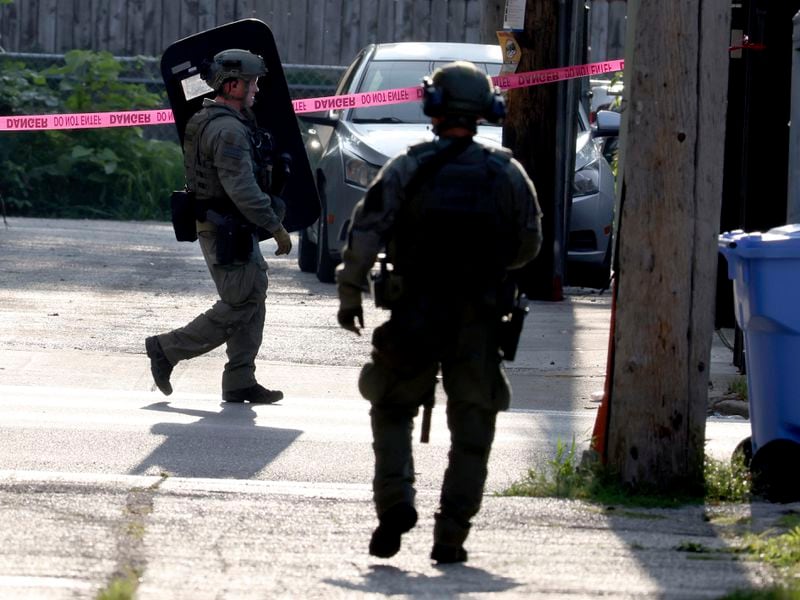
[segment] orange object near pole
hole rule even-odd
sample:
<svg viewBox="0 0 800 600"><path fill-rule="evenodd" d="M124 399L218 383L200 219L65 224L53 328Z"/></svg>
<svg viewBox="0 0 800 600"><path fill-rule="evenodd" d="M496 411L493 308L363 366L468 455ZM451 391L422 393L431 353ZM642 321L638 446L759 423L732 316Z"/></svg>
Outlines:
<svg viewBox="0 0 800 600"><path fill-rule="evenodd" d="M597 414L592 437L591 448L599 454L602 464L607 463L608 449L608 430L610 415L611 392L613 380L614 359L615 316L616 310L617 288L616 275L611 282L612 297L610 326L607 359L606 373L603 398Z"/></svg>

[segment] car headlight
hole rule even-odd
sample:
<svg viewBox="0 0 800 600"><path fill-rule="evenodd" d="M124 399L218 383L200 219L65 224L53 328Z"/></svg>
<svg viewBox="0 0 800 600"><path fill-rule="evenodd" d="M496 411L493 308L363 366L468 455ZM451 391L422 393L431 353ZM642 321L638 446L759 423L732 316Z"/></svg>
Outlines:
<svg viewBox="0 0 800 600"><path fill-rule="evenodd" d="M599 193L599 181L600 177L599 166L599 160L595 160L579 170L575 172L573 183L573 196L582 196Z"/></svg>
<svg viewBox="0 0 800 600"><path fill-rule="evenodd" d="M346 182L360 187L367 188L371 182L379 172L380 168L354 156L346 156L344 163L344 176Z"/></svg>

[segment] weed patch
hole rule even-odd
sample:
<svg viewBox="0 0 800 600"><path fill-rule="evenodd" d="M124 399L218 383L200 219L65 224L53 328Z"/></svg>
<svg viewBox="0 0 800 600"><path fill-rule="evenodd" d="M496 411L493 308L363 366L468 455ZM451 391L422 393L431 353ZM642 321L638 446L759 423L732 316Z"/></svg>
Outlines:
<svg viewBox="0 0 800 600"><path fill-rule="evenodd" d="M730 462L719 461L706 456L704 469L705 481L705 499L709 502L748 502L751 498L752 483L750 471L746 465L742 454L738 452Z"/></svg>
<svg viewBox="0 0 800 600"><path fill-rule="evenodd" d="M97 597L97 600L132 600L139 584L139 574L132 571L127 576L115 578L104 590L101 590Z"/></svg>
<svg viewBox="0 0 800 600"><path fill-rule="evenodd" d="M574 438L570 446L558 439L554 458L547 463L544 469L538 470L531 468L524 477L497 495L506 496L551 497L582 499L606 505L634 506L648 508L668 508L705 502L747 502L751 496L751 485L750 472L739 455L729 464L706 456L704 469L705 481L703 496L682 491L668 492L643 485L632 487L621 482L619 476L610 469L597 463L589 464L579 464Z"/></svg>
<svg viewBox="0 0 800 600"><path fill-rule="evenodd" d="M748 400L748 392L747 381L745 376L738 376L730 382L727 392L729 394L733 394L743 400Z"/></svg>

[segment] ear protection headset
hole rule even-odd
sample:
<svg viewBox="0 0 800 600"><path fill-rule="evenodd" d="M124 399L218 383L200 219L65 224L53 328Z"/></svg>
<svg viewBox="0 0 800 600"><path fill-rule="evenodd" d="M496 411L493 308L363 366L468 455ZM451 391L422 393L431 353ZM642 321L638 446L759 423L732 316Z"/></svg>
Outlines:
<svg viewBox="0 0 800 600"><path fill-rule="evenodd" d="M487 114L484 115L484 118L491 123L496 123L506 117L506 107L505 100L498 87L493 87L491 94L491 102Z"/></svg>
<svg viewBox="0 0 800 600"><path fill-rule="evenodd" d="M458 115L467 115L485 119L492 123L497 123L506 116L505 101L498 87L488 86L484 97L478 101L471 99L453 98L443 86L436 85L431 77L425 76L422 83L423 95L423 111L425 115L432 117L441 117L449 114Z"/></svg>
<svg viewBox="0 0 800 600"><path fill-rule="evenodd" d="M432 117L437 117L442 116L442 112L444 107L443 95L443 90L435 85L431 77L425 76L422 81L423 95L423 111L425 115Z"/></svg>

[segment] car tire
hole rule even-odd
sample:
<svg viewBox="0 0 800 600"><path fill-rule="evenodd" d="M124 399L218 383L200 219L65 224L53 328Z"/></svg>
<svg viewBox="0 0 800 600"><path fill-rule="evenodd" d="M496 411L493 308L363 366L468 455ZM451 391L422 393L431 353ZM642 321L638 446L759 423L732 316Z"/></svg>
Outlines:
<svg viewBox="0 0 800 600"><path fill-rule="evenodd" d="M336 262L330 255L327 239L327 231L326 216L323 211L318 222L317 262L316 267L316 272L318 280L324 283L335 283L335 274Z"/></svg>
<svg viewBox="0 0 800 600"><path fill-rule="evenodd" d="M299 231L298 256L298 266L302 272L313 273L317 271L317 244L311 241L309 238L307 230L304 228Z"/></svg>
<svg viewBox="0 0 800 600"><path fill-rule="evenodd" d="M608 241L607 248L603 262L600 266L596 267L596 271L594 275L593 287L603 290L609 289L611 280L611 264L612 252L613 236Z"/></svg>

